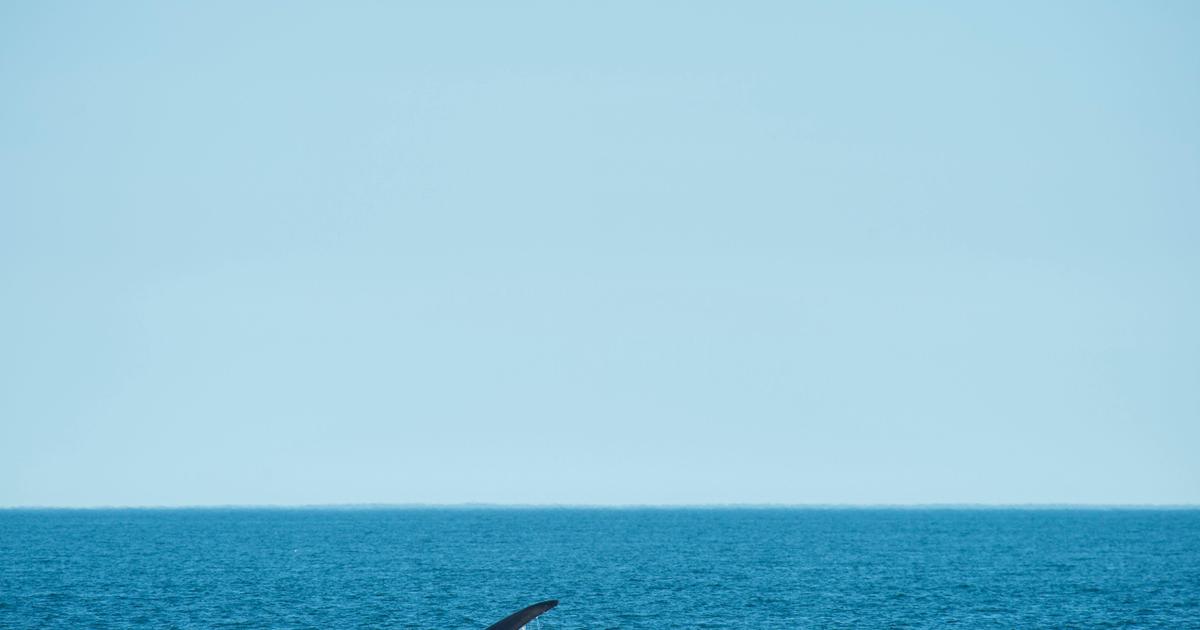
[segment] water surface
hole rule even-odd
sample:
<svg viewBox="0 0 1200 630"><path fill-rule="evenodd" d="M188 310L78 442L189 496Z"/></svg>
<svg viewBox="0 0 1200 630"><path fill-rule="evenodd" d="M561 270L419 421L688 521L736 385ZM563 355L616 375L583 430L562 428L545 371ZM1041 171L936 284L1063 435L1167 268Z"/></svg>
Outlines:
<svg viewBox="0 0 1200 630"><path fill-rule="evenodd" d="M727 509L402 509L0 510L0 628L482 628L518 608L541 599L559 598L563 604L543 618L542 628L1058 627L1127 627L1200 628L1200 510Z"/></svg>

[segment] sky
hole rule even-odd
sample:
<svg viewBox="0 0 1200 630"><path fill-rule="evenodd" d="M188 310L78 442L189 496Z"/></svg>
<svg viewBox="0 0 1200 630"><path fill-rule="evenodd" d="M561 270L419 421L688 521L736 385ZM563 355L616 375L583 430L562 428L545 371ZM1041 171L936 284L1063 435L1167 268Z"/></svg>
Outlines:
<svg viewBox="0 0 1200 630"><path fill-rule="evenodd" d="M388 503L649 504L1200 503L1200 4L1193 2L322 2L47 2L0 4L0 506L221 505Z"/></svg>

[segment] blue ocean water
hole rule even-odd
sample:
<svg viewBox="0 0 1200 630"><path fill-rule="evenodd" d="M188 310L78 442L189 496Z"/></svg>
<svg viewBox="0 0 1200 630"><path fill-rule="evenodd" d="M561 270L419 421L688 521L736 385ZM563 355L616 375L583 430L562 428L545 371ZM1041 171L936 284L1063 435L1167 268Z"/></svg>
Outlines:
<svg viewBox="0 0 1200 630"><path fill-rule="evenodd" d="M593 628L1127 627L1200 628L1200 510L966 509L420 509L374 509L0 510L0 628L483 628L512 611L544 598L563 602L540 621L542 629Z"/></svg>

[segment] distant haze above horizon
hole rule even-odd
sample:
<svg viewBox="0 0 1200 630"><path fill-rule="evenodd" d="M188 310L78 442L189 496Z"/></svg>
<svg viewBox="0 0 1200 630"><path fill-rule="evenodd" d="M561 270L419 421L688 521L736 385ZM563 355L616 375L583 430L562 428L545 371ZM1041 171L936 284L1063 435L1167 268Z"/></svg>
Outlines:
<svg viewBox="0 0 1200 630"><path fill-rule="evenodd" d="M48 1L0 7L0 506L430 503L607 504L1200 504L1200 4L1194 2L842 3L297 3Z"/></svg>

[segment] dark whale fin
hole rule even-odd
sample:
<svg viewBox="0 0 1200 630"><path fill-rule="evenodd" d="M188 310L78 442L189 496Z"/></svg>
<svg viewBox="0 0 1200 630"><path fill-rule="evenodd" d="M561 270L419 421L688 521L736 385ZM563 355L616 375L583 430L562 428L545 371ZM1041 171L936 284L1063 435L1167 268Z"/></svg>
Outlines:
<svg viewBox="0 0 1200 630"><path fill-rule="evenodd" d="M524 626L530 621L558 605L558 600L548 600L527 607L514 613L490 626L485 630L518 630Z"/></svg>

